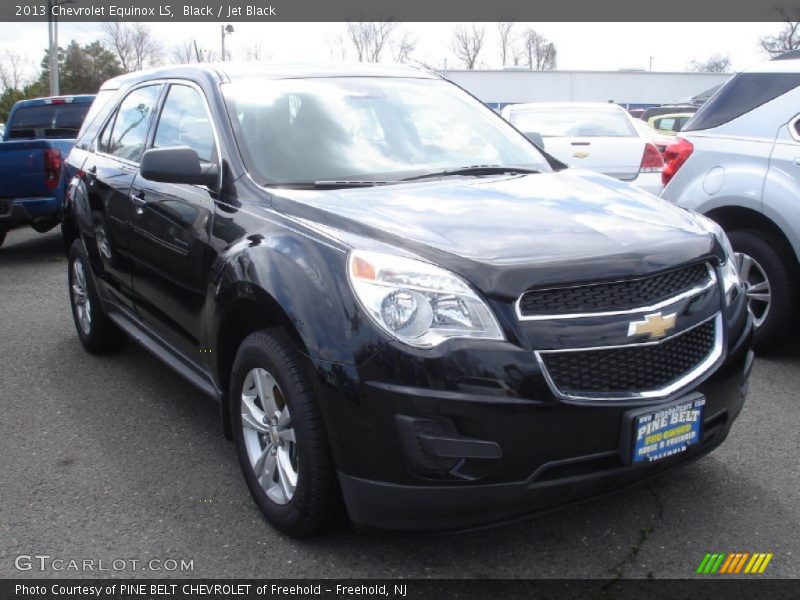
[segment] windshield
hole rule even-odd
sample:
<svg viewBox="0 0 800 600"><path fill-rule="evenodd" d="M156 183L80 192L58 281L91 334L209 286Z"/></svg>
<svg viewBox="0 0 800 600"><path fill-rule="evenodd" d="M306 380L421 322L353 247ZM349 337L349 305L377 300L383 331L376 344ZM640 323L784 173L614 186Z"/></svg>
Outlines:
<svg viewBox="0 0 800 600"><path fill-rule="evenodd" d="M28 138L75 138L91 105L87 103L69 104L65 103L20 107L13 112L13 120L8 124L9 130L8 139Z"/></svg>
<svg viewBox="0 0 800 600"><path fill-rule="evenodd" d="M375 180L395 181L410 176L480 165L512 166L541 171L552 170L542 154L528 141L489 109L450 83L439 80L403 78L350 77L271 80L267 79L239 79L222 86L226 104L240 149L249 171L261 184L308 184L318 181Z"/></svg>
<svg viewBox="0 0 800 600"><path fill-rule="evenodd" d="M511 113L510 120L519 130L528 133L538 133L543 137L634 137L635 133L625 114L617 111L601 110L566 109L533 109L529 110L516 110Z"/></svg>

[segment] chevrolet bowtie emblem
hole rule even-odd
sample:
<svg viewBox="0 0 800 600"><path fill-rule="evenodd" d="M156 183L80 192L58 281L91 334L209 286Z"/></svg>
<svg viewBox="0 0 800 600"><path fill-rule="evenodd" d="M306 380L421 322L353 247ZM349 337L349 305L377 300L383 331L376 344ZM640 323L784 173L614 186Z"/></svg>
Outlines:
<svg viewBox="0 0 800 600"><path fill-rule="evenodd" d="M649 335L651 339L654 339L662 337L675 327L676 317L676 312L665 316L660 313L646 315L643 321L634 321L629 323L628 332L628 336L645 335Z"/></svg>
<svg viewBox="0 0 800 600"><path fill-rule="evenodd" d="M589 153L585 151L577 151L573 153L573 157L578 158L587 158L589 155Z"/></svg>

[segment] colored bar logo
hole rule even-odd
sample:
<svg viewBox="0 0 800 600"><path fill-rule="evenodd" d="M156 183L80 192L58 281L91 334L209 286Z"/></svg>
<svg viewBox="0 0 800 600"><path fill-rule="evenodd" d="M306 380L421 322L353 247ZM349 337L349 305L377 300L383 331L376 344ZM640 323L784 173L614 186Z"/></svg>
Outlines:
<svg viewBox="0 0 800 600"><path fill-rule="evenodd" d="M773 557L773 553L757 553L738 552L734 553L706 553L696 571L699 574L760 574L764 572L767 566Z"/></svg>

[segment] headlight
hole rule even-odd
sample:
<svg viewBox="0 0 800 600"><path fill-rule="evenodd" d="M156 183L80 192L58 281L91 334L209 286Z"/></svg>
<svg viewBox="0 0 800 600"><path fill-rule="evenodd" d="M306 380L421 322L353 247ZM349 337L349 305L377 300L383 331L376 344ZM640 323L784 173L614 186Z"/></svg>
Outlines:
<svg viewBox="0 0 800 600"><path fill-rule="evenodd" d="M741 291L742 286L738 271L737 260L736 255L727 236L721 226L712 220L701 215L697 215L699 222L706 230L715 235L723 248L726 256L725 261L721 266L722 283L726 306L729 306L738 296Z"/></svg>
<svg viewBox="0 0 800 600"><path fill-rule="evenodd" d="M356 296L370 317L384 330L397 339L414 347L425 348L435 347L450 338L468 338L488 340L505 340L504 336L492 312L463 279L437 266L421 261L392 255L363 251L351 251L348 261L348 277Z"/></svg>

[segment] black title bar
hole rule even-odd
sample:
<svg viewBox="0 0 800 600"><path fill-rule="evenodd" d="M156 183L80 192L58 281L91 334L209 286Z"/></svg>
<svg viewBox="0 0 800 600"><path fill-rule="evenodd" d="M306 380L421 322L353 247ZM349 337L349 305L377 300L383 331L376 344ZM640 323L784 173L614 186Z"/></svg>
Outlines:
<svg viewBox="0 0 800 600"><path fill-rule="evenodd" d="M70 3L60 0L4 0L0 5L0 21L40 21L52 16L67 22L106 21L218 22L261 21L303 22L382 21L389 20L413 22L514 21L554 22L559 21L607 22L616 21L679 21L704 22L781 21L790 17L800 21L800 0L680 0L658 1L632 0L380 0L79 0Z"/></svg>
<svg viewBox="0 0 800 600"><path fill-rule="evenodd" d="M710 577L685 580L619 580L479 580L473 579L439 580L402 579L330 580L275 579L215 580L187 579L162 580L82 579L26 579L0 580L0 598L8 600L288 600L311 598L321 599L442 600L453 598L473 600L517 600L605 599L624 600L630 599L711 600L750 600L754 598L768 598L772 600L797 599L800 588L798 580L773 580L754 577L724 578Z"/></svg>

